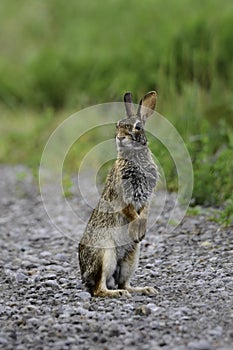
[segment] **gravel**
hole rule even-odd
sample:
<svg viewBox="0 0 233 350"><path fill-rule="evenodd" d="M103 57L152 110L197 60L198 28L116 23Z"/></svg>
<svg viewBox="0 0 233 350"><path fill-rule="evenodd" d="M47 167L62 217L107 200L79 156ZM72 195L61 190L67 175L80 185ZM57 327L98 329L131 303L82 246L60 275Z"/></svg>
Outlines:
<svg viewBox="0 0 233 350"><path fill-rule="evenodd" d="M206 214L192 217L186 216L178 227L172 232L167 232L165 225L166 212L174 200L174 195L168 195L165 208L159 220L149 231L142 244L140 264L132 281L133 285L154 285L160 290L156 296L135 295L130 298L124 297L117 299L92 298L81 286L77 255L78 241L63 234L52 225L46 213L36 186L29 170L21 166L1 166L0 168L0 244L1 248L0 263L1 268L0 281L0 349L34 350L47 349L65 350L118 349L210 350L214 349L229 350L233 348L233 252L232 227L222 228L216 223L209 221ZM74 210L81 210L87 221L91 210L77 194L69 200ZM58 201L54 209L60 221L67 222L67 218ZM76 229L81 237L83 226L77 225Z"/></svg>

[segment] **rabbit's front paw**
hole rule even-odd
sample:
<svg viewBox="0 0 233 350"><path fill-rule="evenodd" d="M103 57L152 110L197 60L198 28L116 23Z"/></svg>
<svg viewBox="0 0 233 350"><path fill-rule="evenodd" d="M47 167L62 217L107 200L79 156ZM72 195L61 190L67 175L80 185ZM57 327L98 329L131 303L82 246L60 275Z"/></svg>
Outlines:
<svg viewBox="0 0 233 350"><path fill-rule="evenodd" d="M138 219L133 220L135 221L130 222L129 227L129 235L132 240L136 243L138 243L145 237L146 229L146 219L142 219L140 218Z"/></svg>

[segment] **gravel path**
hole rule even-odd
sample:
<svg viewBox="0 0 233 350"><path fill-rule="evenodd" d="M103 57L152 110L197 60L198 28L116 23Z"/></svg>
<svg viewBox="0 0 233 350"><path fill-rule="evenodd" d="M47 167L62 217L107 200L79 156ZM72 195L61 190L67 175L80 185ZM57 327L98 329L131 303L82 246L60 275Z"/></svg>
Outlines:
<svg viewBox="0 0 233 350"><path fill-rule="evenodd" d="M159 294L153 297L136 295L131 298L112 299L92 298L82 289L77 256L77 242L65 236L53 227L42 205L40 197L28 170L20 166L14 167L0 166L0 242L1 250L0 261L1 265L0 290L0 349L15 349L19 350L32 349L80 350L99 349L142 349L201 350L220 349L228 350L233 349L233 251L232 228L222 229L218 224L208 221L204 214L194 217L186 217L180 225L171 233L165 233L163 218L149 231L142 245L140 264L133 280L134 285L155 285L160 288ZM85 205L75 197L72 204L77 207L81 205L85 211ZM85 217L88 218L91 209L86 208ZM171 195L168 199L168 203L173 200ZM58 204L58 215L61 216L60 209Z"/></svg>

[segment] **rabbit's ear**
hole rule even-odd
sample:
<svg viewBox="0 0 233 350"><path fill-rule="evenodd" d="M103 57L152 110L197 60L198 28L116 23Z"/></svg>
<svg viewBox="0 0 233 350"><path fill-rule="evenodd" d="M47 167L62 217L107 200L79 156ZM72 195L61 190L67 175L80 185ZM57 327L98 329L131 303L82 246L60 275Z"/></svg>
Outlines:
<svg viewBox="0 0 233 350"><path fill-rule="evenodd" d="M151 91L146 94L140 102L139 105L137 112L137 116L145 123L146 119L151 116L154 112L156 104L157 97L157 93L155 91Z"/></svg>
<svg viewBox="0 0 233 350"><path fill-rule="evenodd" d="M125 93L124 98L126 113L128 117L131 117L135 115L134 106L132 99L132 94L130 92L126 92L128 93Z"/></svg>

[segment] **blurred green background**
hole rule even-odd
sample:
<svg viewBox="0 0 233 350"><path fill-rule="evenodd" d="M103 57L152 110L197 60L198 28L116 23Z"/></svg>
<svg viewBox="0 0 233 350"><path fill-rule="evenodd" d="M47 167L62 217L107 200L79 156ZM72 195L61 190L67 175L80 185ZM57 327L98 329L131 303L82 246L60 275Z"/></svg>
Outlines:
<svg viewBox="0 0 233 350"><path fill-rule="evenodd" d="M136 101L149 90L156 89L159 96L157 110L173 123L185 141L192 157L194 169L194 183L193 204L224 206L221 215L227 224L232 220L233 204L233 101L232 97L233 67L233 47L232 43L233 23L233 2L229 0L178 0L174 1L154 0L107 0L100 2L90 0L83 2L75 0L50 0L46 1L30 0L9 1L2 0L0 4L0 19L1 23L0 40L1 55L0 60L0 161L6 163L24 163L36 170L47 138L57 125L72 113L93 104L122 100L122 96L125 91L132 91ZM163 166L170 190L176 190L177 183L174 165L165 149L151 140L151 147ZM70 152L65 163L68 171L75 171L83 155L96 140L87 137L85 146L81 148L77 145Z"/></svg>

